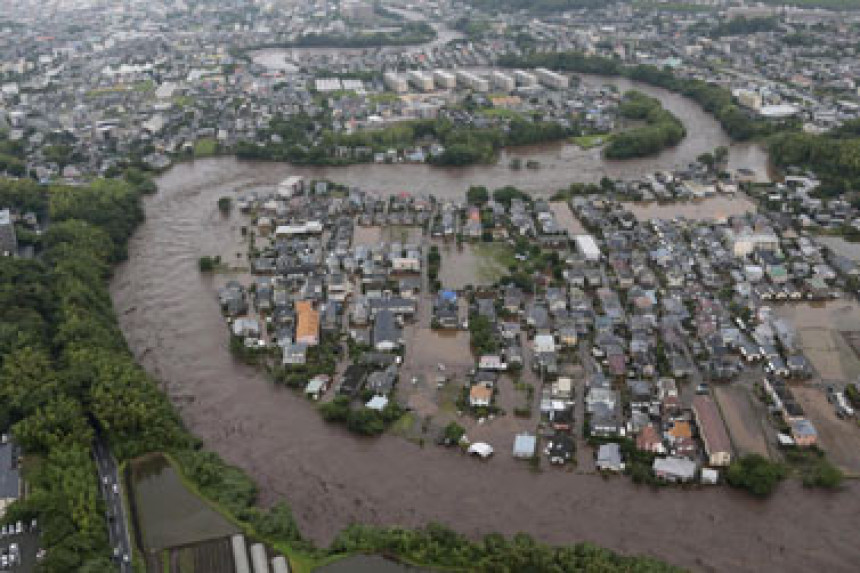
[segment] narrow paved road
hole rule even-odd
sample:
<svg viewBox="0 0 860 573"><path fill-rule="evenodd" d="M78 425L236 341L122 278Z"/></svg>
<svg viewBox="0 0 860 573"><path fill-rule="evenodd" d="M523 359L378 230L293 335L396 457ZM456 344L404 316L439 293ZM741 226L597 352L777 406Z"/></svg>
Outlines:
<svg viewBox="0 0 860 573"><path fill-rule="evenodd" d="M100 489L105 502L110 544L113 549L113 555L122 573L132 573L133 569L131 562L131 543L126 518L127 514L123 499L117 464L105 443L97 440L93 445L93 452L99 475Z"/></svg>

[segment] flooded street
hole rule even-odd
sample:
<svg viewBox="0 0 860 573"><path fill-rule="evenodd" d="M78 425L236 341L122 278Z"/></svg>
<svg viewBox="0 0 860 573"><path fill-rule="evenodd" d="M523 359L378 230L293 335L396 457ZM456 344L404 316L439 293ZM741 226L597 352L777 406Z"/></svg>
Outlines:
<svg viewBox="0 0 860 573"><path fill-rule="evenodd" d="M771 500L760 501L726 488L691 489L638 487L625 478L607 479L545 468L537 474L514 460L506 449L486 464L434 446L420 447L394 436L360 440L339 427L327 425L307 400L287 389L274 386L262 372L235 362L228 351L228 333L220 313L212 277L199 274L196 259L233 240L238 218L221 218L216 199L252 185L274 183L288 174L323 176L370 190L409 190L450 196L462 194L469 182L499 186L511 182L507 168L481 167L456 172L409 166L359 166L343 169L296 169L287 165L246 163L224 158L179 165L159 179L160 193L146 199L147 220L131 239L129 260L117 268L111 290L117 314L131 350L172 397L189 429L228 461L241 467L259 484L263 505L285 498L292 507L304 534L323 545L352 521L413 527L437 520L467 534L527 532L551 544L591 541L621 552L649 554L695 570L754 571L763 568L786 571L851 571L860 559L860 548L855 542L860 489L853 480L839 493L805 490L797 482L785 483ZM553 178L572 180L583 177L573 162L567 168L526 174L530 188L550 189Z"/></svg>

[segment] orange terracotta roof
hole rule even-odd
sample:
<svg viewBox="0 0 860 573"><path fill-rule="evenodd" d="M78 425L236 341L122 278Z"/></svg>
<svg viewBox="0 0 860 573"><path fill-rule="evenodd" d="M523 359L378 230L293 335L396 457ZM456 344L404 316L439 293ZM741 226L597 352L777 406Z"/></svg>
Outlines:
<svg viewBox="0 0 860 573"><path fill-rule="evenodd" d="M493 392L491 388L484 386L479 384L471 387L470 394L470 398L474 400L478 400L489 401L492 397Z"/></svg>
<svg viewBox="0 0 860 573"><path fill-rule="evenodd" d="M692 438L692 429L690 423L686 421L676 421L673 425L669 432L670 435L675 438Z"/></svg>
<svg viewBox="0 0 860 573"><path fill-rule="evenodd" d="M297 301L295 306L298 317L296 332L296 340L303 339L307 337L317 337L319 331L320 319L319 312L313 309L313 304L309 301Z"/></svg>

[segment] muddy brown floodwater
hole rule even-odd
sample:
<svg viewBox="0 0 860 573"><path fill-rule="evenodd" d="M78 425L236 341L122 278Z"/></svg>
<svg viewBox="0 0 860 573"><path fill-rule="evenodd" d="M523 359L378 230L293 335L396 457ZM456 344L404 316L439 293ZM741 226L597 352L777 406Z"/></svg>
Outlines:
<svg viewBox="0 0 860 573"><path fill-rule="evenodd" d="M287 165L244 163L227 158L180 165L159 178L160 193L146 199L147 219L131 240L129 260L117 268L111 292L124 334L135 356L160 382L177 405L188 428L225 459L246 471L258 484L264 506L284 498L289 502L304 533L318 543L327 543L351 521L415 527L436 520L467 534L527 532L548 543L590 541L626 553L649 554L692 569L729 571L792 570L851 571L860 560L860 546L856 542L860 488L852 481L838 494L805 490L796 483L785 483L771 499L762 502L726 488L688 490L639 487L624 478L610 479L549 469L535 474L502 449L493 460L485 464L442 448L420 447L393 436L362 440L324 422L308 401L290 391L271 384L263 373L234 361L228 350L228 333L220 314L212 278L197 272L197 258L234 241L238 216L223 219L215 206L218 197L249 186L273 183L296 170ZM422 183L437 194L456 186L442 174ZM383 182L389 168L377 165L373 180ZM316 174L342 179L343 172L315 170ZM367 182L357 177L352 183L368 188ZM456 184L461 194L468 178Z"/></svg>

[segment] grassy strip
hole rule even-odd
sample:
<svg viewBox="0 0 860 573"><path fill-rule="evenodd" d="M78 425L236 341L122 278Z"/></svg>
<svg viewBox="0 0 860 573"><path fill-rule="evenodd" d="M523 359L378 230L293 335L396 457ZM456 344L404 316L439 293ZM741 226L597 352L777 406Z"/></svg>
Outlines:
<svg viewBox="0 0 860 573"><path fill-rule="evenodd" d="M609 134L594 134L590 135L585 135L571 138L570 142L585 150L601 146L609 142L611 135Z"/></svg>

